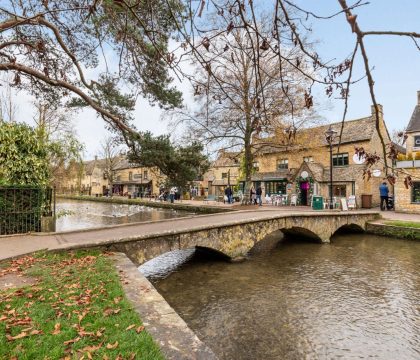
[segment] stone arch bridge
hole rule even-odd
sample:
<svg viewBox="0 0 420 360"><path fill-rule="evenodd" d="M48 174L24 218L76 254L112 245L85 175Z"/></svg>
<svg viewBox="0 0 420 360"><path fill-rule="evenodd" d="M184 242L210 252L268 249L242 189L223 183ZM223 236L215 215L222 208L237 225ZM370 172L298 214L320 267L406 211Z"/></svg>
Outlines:
<svg viewBox="0 0 420 360"><path fill-rule="evenodd" d="M161 222L161 230L132 236L128 238L115 239L107 242L101 246L113 251L124 252L135 263L139 265L160 255L173 250L200 247L211 249L228 256L233 259L244 256L252 247L267 235L275 231L280 230L287 235L297 236L314 239L321 243L329 243L332 236L339 230L344 229L364 231L368 222L379 218L379 213L370 211L332 212L304 212L244 211L222 214L198 216L185 219L173 219Z"/></svg>

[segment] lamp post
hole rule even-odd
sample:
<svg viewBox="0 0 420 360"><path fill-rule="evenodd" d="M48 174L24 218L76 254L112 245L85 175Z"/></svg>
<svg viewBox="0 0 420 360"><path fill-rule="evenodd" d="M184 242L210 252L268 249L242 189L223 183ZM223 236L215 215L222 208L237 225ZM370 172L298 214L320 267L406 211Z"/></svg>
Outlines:
<svg viewBox="0 0 420 360"><path fill-rule="evenodd" d="M332 149L332 145L334 138L337 133L336 131L332 129L331 124L328 129L325 133L325 136L330 148L330 174L329 195L329 208L332 209L334 208L333 199L333 166Z"/></svg>

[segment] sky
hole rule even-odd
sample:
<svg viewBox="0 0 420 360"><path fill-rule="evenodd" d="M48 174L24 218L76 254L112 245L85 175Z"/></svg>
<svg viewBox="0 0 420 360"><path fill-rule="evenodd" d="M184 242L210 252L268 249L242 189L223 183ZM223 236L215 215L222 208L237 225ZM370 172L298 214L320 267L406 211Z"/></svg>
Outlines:
<svg viewBox="0 0 420 360"><path fill-rule="evenodd" d="M384 117L390 131L403 128L407 126L417 100L417 93L420 89L420 52L409 38L385 36L365 38L366 47L375 83L375 91L378 101L384 108ZM357 19L362 30L377 30L410 31L420 32L420 0L368 0L369 4L353 11L358 15ZM330 20L311 20L313 31L312 39L317 42L316 49L323 60L341 60L350 55L355 44L354 37L343 14ZM85 145L85 159L91 159L100 152L100 142L106 137L110 135L105 128L103 120L97 118L95 111L87 109L74 116L74 122L79 138ZM167 123L161 120L162 111L156 106L150 106L146 100L139 99L136 107L134 124L138 130L149 130L155 134L168 133ZM369 116L371 109L371 101L366 79L362 79L359 83L352 85L351 89L347 119L349 120ZM342 119L344 105L342 100L327 98L323 89L317 89L314 94L318 114L328 122L336 122ZM297 0L300 6L324 16L332 14L340 10L337 0ZM19 106L19 117L30 123L32 116L31 101L30 97L20 93L16 99ZM188 84L176 82L177 87L184 93L184 99L187 104L192 102L191 91ZM354 72L354 79L363 76L363 65L359 57ZM271 4L273 0L260 0ZM354 1L348 0L349 5Z"/></svg>

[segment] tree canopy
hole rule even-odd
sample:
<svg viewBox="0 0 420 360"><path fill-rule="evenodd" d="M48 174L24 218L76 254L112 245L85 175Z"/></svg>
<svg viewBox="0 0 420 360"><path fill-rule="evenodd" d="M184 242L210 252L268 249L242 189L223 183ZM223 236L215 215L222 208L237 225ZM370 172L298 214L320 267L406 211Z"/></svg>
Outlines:
<svg viewBox="0 0 420 360"><path fill-rule="evenodd" d="M169 75L166 59L169 35L174 29L173 21L170 17L170 9L180 10L182 4L177 0L151 0L132 2L108 0L99 1L85 0L51 0L47 1L31 0L7 0L2 2L0 9L0 71L13 71L13 85L52 102L61 102L65 99L70 100L72 105L92 107L112 128L126 133L132 131L129 120L138 95L148 98L151 103L168 108L175 106L181 101L181 94L170 85L172 79Z"/></svg>
<svg viewBox="0 0 420 360"><path fill-rule="evenodd" d="M185 146L178 146L173 144L168 135L154 136L149 132L146 132L137 138L131 151L128 156L130 161L141 166L156 168L167 177L167 186L178 186L182 189L193 181L198 179L208 169L209 165L207 158L203 153L203 145L199 143L195 142Z"/></svg>

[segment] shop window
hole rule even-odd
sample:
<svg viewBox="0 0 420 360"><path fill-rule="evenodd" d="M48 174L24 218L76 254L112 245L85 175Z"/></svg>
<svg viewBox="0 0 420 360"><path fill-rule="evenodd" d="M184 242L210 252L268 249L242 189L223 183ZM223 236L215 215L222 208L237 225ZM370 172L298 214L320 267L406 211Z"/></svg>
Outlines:
<svg viewBox="0 0 420 360"><path fill-rule="evenodd" d="M337 154L333 155L333 166L336 167L341 166L345 166L349 165L349 154L347 153L339 153L341 154Z"/></svg>
<svg viewBox="0 0 420 360"><path fill-rule="evenodd" d="M339 197L347 197L346 190L346 185L334 185L334 196Z"/></svg>
<svg viewBox="0 0 420 360"><path fill-rule="evenodd" d="M279 170L284 169L288 169L288 159L280 159L279 161L278 159L277 165L277 169Z"/></svg>
<svg viewBox="0 0 420 360"><path fill-rule="evenodd" d="M311 156L305 156L307 157L303 157L304 162L308 163L309 162L313 162L313 157Z"/></svg>
<svg viewBox="0 0 420 360"><path fill-rule="evenodd" d="M419 203L420 205L420 182L414 182L412 188L412 202L415 203Z"/></svg>

